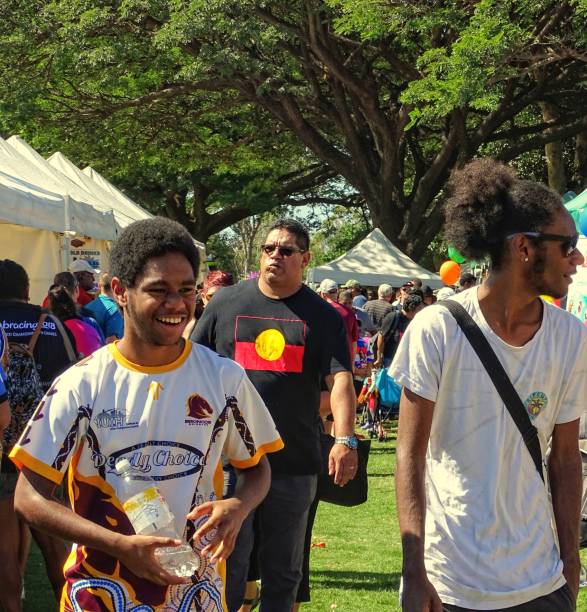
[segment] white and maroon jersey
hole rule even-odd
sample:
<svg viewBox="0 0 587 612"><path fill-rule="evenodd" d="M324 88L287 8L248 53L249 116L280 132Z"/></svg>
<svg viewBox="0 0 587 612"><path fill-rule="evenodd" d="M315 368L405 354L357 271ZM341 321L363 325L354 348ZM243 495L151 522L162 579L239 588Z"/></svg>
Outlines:
<svg viewBox="0 0 587 612"><path fill-rule="evenodd" d="M138 470L154 480L173 512L177 532L190 538L198 526L186 520L186 514L198 504L221 497L223 482L221 454L239 469L255 466L264 453L281 450L283 443L263 402L241 367L209 350L188 341L180 357L173 363L159 367L140 366L126 360L114 344L108 345L68 370L56 380L37 409L10 456L19 467L23 466L59 484L67 471L71 505L76 513L102 526L124 534L135 533L116 494L121 481L115 470L115 462L124 457ZM224 591L224 566L212 565L203 557L193 585L162 587L140 578L110 555L75 543L64 569L66 580L61 606L64 611L104 611L129 612L139 605L141 610L225 610ZM207 541L193 542L196 550L203 548Z"/></svg>

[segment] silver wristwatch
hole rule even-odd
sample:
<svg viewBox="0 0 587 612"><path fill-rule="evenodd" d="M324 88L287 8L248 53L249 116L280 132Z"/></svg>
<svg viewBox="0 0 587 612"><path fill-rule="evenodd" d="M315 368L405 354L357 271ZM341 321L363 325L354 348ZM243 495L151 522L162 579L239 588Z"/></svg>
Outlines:
<svg viewBox="0 0 587 612"><path fill-rule="evenodd" d="M358 441L357 437L353 435L354 436L349 436L335 437L335 444L342 444L346 446L352 450L356 450L358 446Z"/></svg>

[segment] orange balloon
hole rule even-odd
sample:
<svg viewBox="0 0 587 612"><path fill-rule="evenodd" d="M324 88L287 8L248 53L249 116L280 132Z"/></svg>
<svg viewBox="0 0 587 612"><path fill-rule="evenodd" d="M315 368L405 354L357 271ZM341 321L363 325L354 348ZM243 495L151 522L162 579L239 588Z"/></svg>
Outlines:
<svg viewBox="0 0 587 612"><path fill-rule="evenodd" d="M459 265L455 262L451 260L447 260L441 265L440 269L439 274L443 282L447 285L455 285L458 281L460 277L461 270Z"/></svg>

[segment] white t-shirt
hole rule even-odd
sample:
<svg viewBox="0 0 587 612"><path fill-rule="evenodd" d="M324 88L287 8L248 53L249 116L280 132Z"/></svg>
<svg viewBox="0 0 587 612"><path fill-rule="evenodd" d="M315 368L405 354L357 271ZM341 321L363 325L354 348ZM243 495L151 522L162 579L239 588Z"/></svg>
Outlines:
<svg viewBox="0 0 587 612"><path fill-rule="evenodd" d="M70 500L76 513L102 526L126 534L134 533L117 495L120 479L115 469L115 461L126 457L135 468L152 477L174 513L177 534L184 534L186 515L195 505L222 497L223 480L221 453L238 469L256 465L264 453L278 450L284 446L264 403L239 365L203 347L187 341L183 353L175 362L162 367L142 367L127 361L114 344L108 345L68 370L54 382L11 454L18 467L24 466L59 484L68 468ZM98 609L98 601L106 601L106 608L123 611L142 603L158 610L174 611L192 609L189 602L196 598L207 611L224 610L224 564L212 565L203 557L197 574L198 584L163 587L139 578L115 558L94 549L75 544L64 568L67 584L62 597L61 611ZM194 542L197 551L207 542Z"/></svg>
<svg viewBox="0 0 587 612"><path fill-rule="evenodd" d="M552 509L544 486L518 430L476 354L447 309L435 305L418 312L404 336L388 372L398 383L435 404L426 461L426 489L425 562L428 576L443 602L470 609L487 610L514 606L550 593L564 585L561 562L552 521ZM587 328L567 312L545 302L541 328L524 347L509 346L491 330L479 308L476 286L452 298L462 304L482 330L512 381L538 431L543 454L555 425L578 419L585 409L587 401Z"/></svg>

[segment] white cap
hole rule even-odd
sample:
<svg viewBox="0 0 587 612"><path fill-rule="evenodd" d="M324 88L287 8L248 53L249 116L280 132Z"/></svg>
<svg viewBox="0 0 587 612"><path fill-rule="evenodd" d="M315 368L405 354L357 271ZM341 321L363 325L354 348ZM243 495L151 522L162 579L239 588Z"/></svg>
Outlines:
<svg viewBox="0 0 587 612"><path fill-rule="evenodd" d="M99 270L93 268L87 260L83 259L77 259L72 262L69 268L70 272L74 273L79 272L88 272L92 274L99 274Z"/></svg>
<svg viewBox="0 0 587 612"><path fill-rule="evenodd" d="M437 293L437 300L443 300L455 295L455 291L452 288L448 287L442 287Z"/></svg>
<svg viewBox="0 0 587 612"><path fill-rule="evenodd" d="M132 467L128 459L124 458L121 458L116 461L115 466L116 471L120 474L124 473L124 472L129 470Z"/></svg>
<svg viewBox="0 0 587 612"><path fill-rule="evenodd" d="M338 289L338 285L337 284L334 280L330 279L326 278L328 279L323 279L321 283L320 282L319 291L321 293L330 293Z"/></svg>

